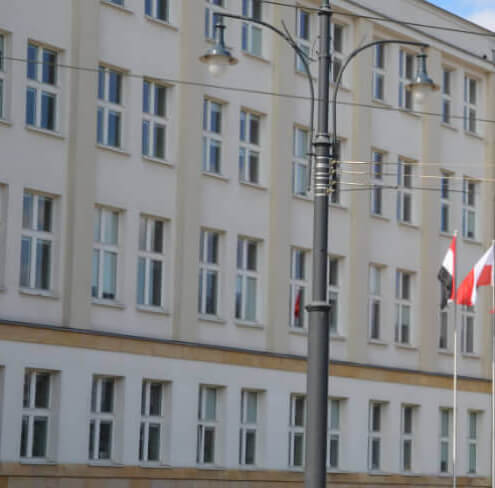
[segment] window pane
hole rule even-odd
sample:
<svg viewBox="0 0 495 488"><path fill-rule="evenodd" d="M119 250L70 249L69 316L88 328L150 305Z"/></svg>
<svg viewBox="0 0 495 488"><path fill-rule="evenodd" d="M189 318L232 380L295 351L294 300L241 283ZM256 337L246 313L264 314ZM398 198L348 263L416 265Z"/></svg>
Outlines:
<svg viewBox="0 0 495 488"><path fill-rule="evenodd" d="M27 452L28 434L29 422L29 417L27 416L23 416L22 419L21 433L20 452L20 456L23 457L27 457L28 453Z"/></svg>
<svg viewBox="0 0 495 488"><path fill-rule="evenodd" d="M204 392L205 394L205 408L203 420L208 420L212 421L216 420L216 413L217 391L215 388L205 388Z"/></svg>
<svg viewBox="0 0 495 488"><path fill-rule="evenodd" d="M140 424L139 439L139 460L142 461L144 460L144 437L145 423L141 422Z"/></svg>
<svg viewBox="0 0 495 488"><path fill-rule="evenodd" d="M44 92L42 92L41 103L41 128L48 130L55 130L56 99L55 95Z"/></svg>
<svg viewBox="0 0 495 488"><path fill-rule="evenodd" d="M161 159L165 158L165 152L166 136L165 127L158 125L154 125L154 141L153 156Z"/></svg>
<svg viewBox="0 0 495 488"><path fill-rule="evenodd" d="M330 467L335 468L337 468L339 463L338 459L339 449L339 436L337 435L331 435L330 439L329 454L329 461Z"/></svg>
<svg viewBox="0 0 495 488"><path fill-rule="evenodd" d="M143 155L149 155L150 153L150 122L147 120L143 120L142 125L142 151Z"/></svg>
<svg viewBox="0 0 495 488"><path fill-rule="evenodd" d="M101 421L100 424L99 447L98 454L98 459L111 459L112 430L112 421Z"/></svg>
<svg viewBox="0 0 495 488"><path fill-rule="evenodd" d="M403 470L406 471L411 471L412 448L412 440L408 439L403 441Z"/></svg>
<svg viewBox="0 0 495 488"><path fill-rule="evenodd" d="M27 55L28 60L27 67L27 78L34 80L37 80L38 65L37 60L38 62L38 47L32 44L28 44Z"/></svg>
<svg viewBox="0 0 495 488"><path fill-rule="evenodd" d="M121 121L119 112L109 111L108 114L107 142L108 145L114 147L120 147L121 127Z"/></svg>
<svg viewBox="0 0 495 488"><path fill-rule="evenodd" d="M338 400L331 400L330 419L330 428L333 429L339 429L340 421L340 404Z"/></svg>
<svg viewBox="0 0 495 488"><path fill-rule="evenodd" d="M141 305L145 305L145 270L146 262L145 258L139 257L138 259L137 282L137 303Z"/></svg>
<svg viewBox="0 0 495 488"><path fill-rule="evenodd" d="M149 300L149 304L155 306L162 306L162 261L152 260L150 263L149 291L150 295Z"/></svg>
<svg viewBox="0 0 495 488"><path fill-rule="evenodd" d="M204 442L203 463L214 463L215 436L215 432L214 428L204 427Z"/></svg>
<svg viewBox="0 0 495 488"><path fill-rule="evenodd" d="M242 276L237 275L236 279L235 300L235 317L237 318L241 318L242 316L242 305L243 301L242 292Z"/></svg>
<svg viewBox="0 0 495 488"><path fill-rule="evenodd" d="M32 457L46 457L48 417L34 417L33 426L33 434Z"/></svg>
<svg viewBox="0 0 495 488"><path fill-rule="evenodd" d="M31 238L23 236L21 240L21 252L20 275L20 286L26 287L30 287L31 273Z"/></svg>
<svg viewBox="0 0 495 488"><path fill-rule="evenodd" d="M246 268L247 270L256 271L257 267L257 243L253 241L247 241L247 264Z"/></svg>
<svg viewBox="0 0 495 488"><path fill-rule="evenodd" d="M152 244L152 251L158 253L163 253L163 238L164 224L162 221L154 220L152 226L152 238L151 236L152 241L151 246Z"/></svg>
<svg viewBox="0 0 495 488"><path fill-rule="evenodd" d="M50 279L51 257L51 241L38 239L36 242L36 267L35 284L35 288L44 290L48 290L50 287Z"/></svg>
<svg viewBox="0 0 495 488"><path fill-rule="evenodd" d="M104 228L103 243L116 245L118 242L118 212L112 211L108 211L104 210L102 212Z"/></svg>
<svg viewBox="0 0 495 488"><path fill-rule="evenodd" d="M31 88L27 88L26 97L26 125L36 125L36 89Z"/></svg>
<svg viewBox="0 0 495 488"><path fill-rule="evenodd" d="M262 52L262 33L261 29L257 27L251 26L252 42L252 51L251 51L254 55L261 56Z"/></svg>
<svg viewBox="0 0 495 488"><path fill-rule="evenodd" d="M100 254L98 250L93 250L92 259L92 273L91 296L97 298L98 297L99 291L99 260Z"/></svg>
<svg viewBox="0 0 495 488"><path fill-rule="evenodd" d="M39 196L38 199L37 229L46 232L51 232L52 222L52 205L53 201L51 198Z"/></svg>
<svg viewBox="0 0 495 488"><path fill-rule="evenodd" d="M98 108L97 115L97 143L100 144L104 144L104 109L102 108Z"/></svg>
<svg viewBox="0 0 495 488"><path fill-rule="evenodd" d="M217 285L218 287L217 278L217 271L207 271L206 278L207 283L206 284L206 313L215 315L217 311Z"/></svg>
<svg viewBox="0 0 495 488"><path fill-rule="evenodd" d="M162 397L163 385L160 383L150 383L150 402L149 415L154 416L162 416Z"/></svg>
<svg viewBox="0 0 495 488"><path fill-rule="evenodd" d="M246 314L245 319L249 321L256 321L256 305L257 283L257 279L255 278L247 277L246 282L247 287L246 290Z"/></svg>
<svg viewBox="0 0 495 488"><path fill-rule="evenodd" d="M257 421L257 406L258 394L255 392L244 392L247 396L247 409L246 422L255 424Z"/></svg>
<svg viewBox="0 0 495 488"><path fill-rule="evenodd" d="M119 104L121 103L121 86L122 76L120 73L110 70L108 72L109 82L109 86L108 101L112 103Z"/></svg>
<svg viewBox="0 0 495 488"><path fill-rule="evenodd" d="M404 407L403 412L404 417L403 418L403 433L407 434L411 434L412 432L412 418L413 412L412 407Z"/></svg>
<svg viewBox="0 0 495 488"><path fill-rule="evenodd" d="M294 466L303 466L304 444L304 433L294 433L293 461Z"/></svg>
<svg viewBox="0 0 495 488"><path fill-rule="evenodd" d="M476 473L476 444L470 444L469 447L469 473Z"/></svg>
<svg viewBox="0 0 495 488"><path fill-rule="evenodd" d="M57 81L56 78L57 66L57 53L43 48L42 82L48 84L55 85Z"/></svg>
<svg viewBox="0 0 495 488"><path fill-rule="evenodd" d="M114 385L114 380L110 378L104 378L100 380L101 382L101 401L100 412L109 413L113 412Z"/></svg>
<svg viewBox="0 0 495 488"><path fill-rule="evenodd" d="M371 452L371 469L376 470L380 469L380 439L374 438L372 439Z"/></svg>
<svg viewBox="0 0 495 488"><path fill-rule="evenodd" d="M442 409L441 414L441 436L444 437L448 437L449 435L449 415L448 411Z"/></svg>
<svg viewBox="0 0 495 488"><path fill-rule="evenodd" d="M245 465L251 465L255 464L256 437L256 431L252 430L248 430L246 433L246 437L245 442L246 442L245 449Z"/></svg>
<svg viewBox="0 0 495 488"><path fill-rule="evenodd" d="M26 408L30 408L31 404L30 405L31 389L31 379L32 375L31 372L26 372L24 376L23 397L23 407Z"/></svg>
<svg viewBox="0 0 495 488"><path fill-rule="evenodd" d="M157 85L155 88L155 102L154 113L158 116L165 117L166 113L166 87Z"/></svg>
<svg viewBox="0 0 495 488"><path fill-rule="evenodd" d="M158 461L160 454L160 432L161 428L160 424L150 424L148 432L148 461Z"/></svg>
<svg viewBox="0 0 495 488"><path fill-rule="evenodd" d="M293 405L294 409L294 425L303 427L305 422L305 398L303 397L295 397Z"/></svg>
<svg viewBox="0 0 495 488"><path fill-rule="evenodd" d="M251 114L249 118L250 124L250 143L253 144L258 145L259 143L259 126L260 124L259 117L252 115Z"/></svg>
<svg viewBox="0 0 495 488"><path fill-rule="evenodd" d="M449 446L448 442L441 442L441 453L440 466L440 470L443 474L443 472L448 472L448 468L449 462L448 463L449 455Z"/></svg>
<svg viewBox="0 0 495 488"><path fill-rule="evenodd" d="M213 264L218 264L218 243L219 235L214 232L207 232L207 262Z"/></svg>
<svg viewBox="0 0 495 488"><path fill-rule="evenodd" d="M35 408L49 408L49 403L50 381L50 373L36 373L35 398Z"/></svg>
<svg viewBox="0 0 495 488"><path fill-rule="evenodd" d="M159 19L164 21L168 21L168 0L155 0L157 1L156 10L157 8L156 17Z"/></svg>
<svg viewBox="0 0 495 488"><path fill-rule="evenodd" d="M213 102L209 102L210 110L210 131L216 133L221 133L221 105Z"/></svg>
<svg viewBox="0 0 495 488"><path fill-rule="evenodd" d="M116 295L116 286L117 264L117 254L115 253L105 251L103 255L104 256L103 269L103 283L102 298L107 299L115 299Z"/></svg>

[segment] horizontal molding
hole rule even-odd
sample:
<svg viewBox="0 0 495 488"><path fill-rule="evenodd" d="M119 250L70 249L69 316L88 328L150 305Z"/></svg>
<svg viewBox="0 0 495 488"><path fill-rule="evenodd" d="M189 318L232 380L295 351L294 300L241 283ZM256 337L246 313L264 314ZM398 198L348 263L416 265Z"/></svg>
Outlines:
<svg viewBox="0 0 495 488"><path fill-rule="evenodd" d="M178 341L134 336L112 333L35 324L19 323L8 321L0 321L0 340L6 341L78 348L193 361L197 361L300 373L306 373L306 358L302 356L280 354L222 346L216 346ZM340 361L332 361L330 365L330 376L361 380L411 385L444 389L452 389L452 375ZM490 394L491 384L488 379L458 376L458 390L463 391Z"/></svg>

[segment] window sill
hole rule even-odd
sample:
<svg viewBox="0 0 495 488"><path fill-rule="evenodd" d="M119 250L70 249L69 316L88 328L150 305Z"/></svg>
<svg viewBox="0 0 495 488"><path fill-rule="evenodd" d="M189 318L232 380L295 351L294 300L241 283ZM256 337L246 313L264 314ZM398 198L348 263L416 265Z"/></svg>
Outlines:
<svg viewBox="0 0 495 488"><path fill-rule="evenodd" d="M131 155L130 153L120 148L97 143L96 147L99 149L112 152L115 153L125 156L130 157Z"/></svg>
<svg viewBox="0 0 495 488"><path fill-rule="evenodd" d="M175 31L179 31L179 30L178 26L174 25L167 21L162 20L145 14L145 18L148 22L156 24L162 27L170 29Z"/></svg>
<svg viewBox="0 0 495 488"><path fill-rule="evenodd" d="M484 139L484 137L477 133L472 132L465 130L464 129L464 134L467 136L483 141Z"/></svg>
<svg viewBox="0 0 495 488"><path fill-rule="evenodd" d="M117 309L121 309L122 310L126 308L127 307L123 304L113 300L97 299L93 298L91 303L94 305L99 306Z"/></svg>
<svg viewBox="0 0 495 488"><path fill-rule="evenodd" d="M385 215L370 213L370 217L374 219L380 220L386 222L390 222L391 219L388 217L383 216Z"/></svg>
<svg viewBox="0 0 495 488"><path fill-rule="evenodd" d="M330 341L344 342L347 340L346 336L341 335L332 333L330 333Z"/></svg>
<svg viewBox="0 0 495 488"><path fill-rule="evenodd" d="M466 237L462 237L463 241L466 243L472 244L474 245L481 246L482 244L483 243L475 239Z"/></svg>
<svg viewBox="0 0 495 488"><path fill-rule="evenodd" d="M390 344L382 340L376 339L370 339L372 338L368 339L368 344L372 345L383 346L387 347Z"/></svg>
<svg viewBox="0 0 495 488"><path fill-rule="evenodd" d="M382 106L383 108L392 109L393 107L392 105L383 100L376 98L372 97L372 103Z"/></svg>
<svg viewBox="0 0 495 488"><path fill-rule="evenodd" d="M38 289L25 288L21 287L20 289L19 287L19 294L31 296L45 298L54 299L56 300L60 298L59 296L50 291L46 291Z"/></svg>
<svg viewBox="0 0 495 488"><path fill-rule="evenodd" d="M106 6L111 7L124 13L130 14L134 14L134 12L128 8L122 5L120 5L113 3L108 0L100 0L100 2L101 4Z"/></svg>
<svg viewBox="0 0 495 488"><path fill-rule="evenodd" d="M261 185L257 183L247 182L249 181L240 180L239 182L241 185L249 187L254 189L263 191L267 191L269 189L265 186Z"/></svg>
<svg viewBox="0 0 495 488"><path fill-rule="evenodd" d="M202 175L216 179L221 180L219 181L229 182L230 180L230 179L220 174L210 172L202 170Z"/></svg>
<svg viewBox="0 0 495 488"><path fill-rule="evenodd" d="M88 462L88 466L97 467L107 467L114 468L125 467L125 465L111 460L91 460L89 461Z"/></svg>
<svg viewBox="0 0 495 488"><path fill-rule="evenodd" d="M226 320L220 317L212 315L201 315L201 313L198 317L198 320L203 322L207 322L214 323L220 325L224 325L227 323Z"/></svg>
<svg viewBox="0 0 495 488"><path fill-rule="evenodd" d="M440 125L442 127L448 129L457 133L459 130L459 129L450 124L443 122L441 122Z"/></svg>
<svg viewBox="0 0 495 488"><path fill-rule="evenodd" d="M439 233L440 237L450 238L448 239L450 239L454 237L454 233L441 231Z"/></svg>
<svg viewBox="0 0 495 488"><path fill-rule="evenodd" d="M225 468L223 466L210 464L197 464L197 469L212 470L224 470Z"/></svg>
<svg viewBox="0 0 495 488"><path fill-rule="evenodd" d="M0 125L7 126L5 127L9 127L13 126L13 122L9 120L1 118L0 119Z"/></svg>
<svg viewBox="0 0 495 488"><path fill-rule="evenodd" d="M145 161L168 167L174 168L175 164L168 161L164 159L157 158L150 156L143 155L142 158Z"/></svg>
<svg viewBox="0 0 495 488"><path fill-rule="evenodd" d="M169 465L171 464L166 464L158 462L144 462L138 464L139 468L148 469L158 469L156 468L165 469L170 469L174 466Z"/></svg>
<svg viewBox="0 0 495 488"><path fill-rule="evenodd" d="M419 226L415 224L402 221L400 221L398 222L399 226L400 226L412 229L419 230Z"/></svg>
<svg viewBox="0 0 495 488"><path fill-rule="evenodd" d="M308 195L297 194L293 193L292 196L295 199L311 203L313 203L313 197Z"/></svg>
<svg viewBox="0 0 495 488"><path fill-rule="evenodd" d="M57 465L57 462L53 460L42 458L20 458L19 461L20 464L29 465L49 465L53 466Z"/></svg>
<svg viewBox="0 0 495 488"><path fill-rule="evenodd" d="M289 333L292 334L300 336L306 336L308 335L308 331L307 328L300 328L290 327L289 329Z"/></svg>
<svg viewBox="0 0 495 488"><path fill-rule="evenodd" d="M408 114L406 115L411 116L417 119L421 118L421 115L416 112L412 109L402 108L404 107L400 107L399 106L398 111L403 114Z"/></svg>
<svg viewBox="0 0 495 488"><path fill-rule="evenodd" d="M64 140L66 138L61 133L44 129L34 126L29 125L25 125L25 129L32 132L40 134L49 136L60 140Z"/></svg>
<svg viewBox="0 0 495 488"><path fill-rule="evenodd" d="M247 51L241 51L244 56L260 61L267 64L271 64L271 61L261 55L257 55L249 52Z"/></svg>
<svg viewBox="0 0 495 488"><path fill-rule="evenodd" d="M171 315L169 311L162 307L152 306L140 305L136 305L136 310L140 312L154 314L166 316L170 316Z"/></svg>
<svg viewBox="0 0 495 488"><path fill-rule="evenodd" d="M346 211L348 210L348 207L347 207L340 203L333 203L329 202L329 207L339 209Z"/></svg>
<svg viewBox="0 0 495 488"><path fill-rule="evenodd" d="M475 353L461 353L462 358L467 359L481 360L481 356L479 354Z"/></svg>
<svg viewBox="0 0 495 488"><path fill-rule="evenodd" d="M454 355L453 352L447 349L437 349L437 353L440 355L448 356L452 357Z"/></svg>
<svg viewBox="0 0 495 488"><path fill-rule="evenodd" d="M258 322L254 322L246 321L235 319L234 324L235 322L235 325L242 328L253 329L264 329L264 324L262 324Z"/></svg>
<svg viewBox="0 0 495 488"><path fill-rule="evenodd" d="M408 344L394 343L396 349L401 349L413 351L418 351L418 348L415 346Z"/></svg>

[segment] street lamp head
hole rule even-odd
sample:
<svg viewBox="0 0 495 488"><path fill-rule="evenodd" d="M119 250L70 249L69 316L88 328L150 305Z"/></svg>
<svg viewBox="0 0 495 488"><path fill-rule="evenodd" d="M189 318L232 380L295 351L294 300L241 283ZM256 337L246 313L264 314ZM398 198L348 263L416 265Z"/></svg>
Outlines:
<svg viewBox="0 0 495 488"><path fill-rule="evenodd" d="M422 52L416 56L417 58L417 71L415 79L407 87L407 89L413 91L415 102L420 106L423 104L428 94L432 91L438 90L439 86L435 84L433 80L428 76L426 62L427 56L423 49Z"/></svg>
<svg viewBox="0 0 495 488"><path fill-rule="evenodd" d="M215 46L209 49L206 54L200 57L200 61L208 65L208 69L213 76L219 76L225 71L227 66L237 64L238 60L232 56L231 52L225 47L224 34L225 25L218 23L215 26L217 34L217 38Z"/></svg>

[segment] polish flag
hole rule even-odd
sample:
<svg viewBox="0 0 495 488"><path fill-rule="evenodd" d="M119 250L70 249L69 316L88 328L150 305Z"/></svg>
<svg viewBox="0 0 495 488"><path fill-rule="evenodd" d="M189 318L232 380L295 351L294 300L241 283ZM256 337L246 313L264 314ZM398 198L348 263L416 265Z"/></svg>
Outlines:
<svg viewBox="0 0 495 488"><path fill-rule="evenodd" d="M447 252L442 263L442 265L437 276L441 284L441 302L440 306L442 310L451 302L455 300L455 266L456 258L455 260L456 250L456 236L454 236Z"/></svg>
<svg viewBox="0 0 495 488"><path fill-rule="evenodd" d="M301 295L302 291L303 290L299 289L297 295L294 308L294 316L297 320L300 316L300 315L301 309L300 311L301 305Z"/></svg>
<svg viewBox="0 0 495 488"><path fill-rule="evenodd" d="M473 306L475 305L477 293L477 288L480 286L494 285L493 277L494 255L494 247L493 244L476 264L463 281L457 291L457 303L462 305Z"/></svg>

